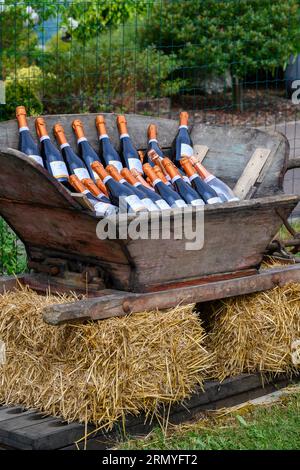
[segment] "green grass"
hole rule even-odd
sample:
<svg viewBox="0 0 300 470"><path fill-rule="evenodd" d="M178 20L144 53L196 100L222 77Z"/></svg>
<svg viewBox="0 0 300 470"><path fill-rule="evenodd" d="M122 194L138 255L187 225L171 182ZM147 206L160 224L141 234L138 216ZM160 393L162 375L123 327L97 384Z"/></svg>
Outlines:
<svg viewBox="0 0 300 470"><path fill-rule="evenodd" d="M160 429L155 429L146 439L130 440L121 445L121 449L141 449L178 450L182 449L190 450L285 450L300 449L300 391L284 397L279 403L262 407L261 406L249 409L237 411L224 418L213 418L201 420L194 424L187 426L178 426L173 428L172 433L165 437Z"/></svg>

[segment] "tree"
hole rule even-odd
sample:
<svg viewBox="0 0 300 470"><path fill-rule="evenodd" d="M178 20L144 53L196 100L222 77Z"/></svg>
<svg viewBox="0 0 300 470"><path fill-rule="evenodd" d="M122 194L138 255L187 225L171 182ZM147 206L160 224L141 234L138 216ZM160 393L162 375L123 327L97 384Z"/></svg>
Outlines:
<svg viewBox="0 0 300 470"><path fill-rule="evenodd" d="M186 0L182 2L174 0L163 0L159 3L154 1L151 12L143 30L142 39L144 45L153 44L167 52L176 52L177 56L184 62L187 69L201 69L221 75L229 69L233 83L233 99L239 110L242 104L240 90L241 81L246 74L261 69L272 71L277 67L285 65L291 54L299 52L298 13L298 0L292 0L193 0Z"/></svg>
<svg viewBox="0 0 300 470"><path fill-rule="evenodd" d="M80 0L71 0L73 1L66 5L62 12L62 23L69 33L76 38L85 41L91 39L101 32L107 27L112 26L116 26L128 20L133 15L145 11L146 2L142 0L91 0L87 2Z"/></svg>

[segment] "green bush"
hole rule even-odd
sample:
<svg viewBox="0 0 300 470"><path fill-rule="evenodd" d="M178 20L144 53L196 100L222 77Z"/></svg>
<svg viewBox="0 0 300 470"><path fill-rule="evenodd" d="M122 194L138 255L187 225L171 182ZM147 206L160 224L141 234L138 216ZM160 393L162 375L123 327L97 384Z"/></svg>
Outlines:
<svg viewBox="0 0 300 470"><path fill-rule="evenodd" d="M43 111L43 106L39 94L41 92L42 84L42 72L38 67L34 66L30 67L23 67L17 70L17 73L10 74L5 81L6 103L1 109L1 119L4 120L15 118L15 110L16 106L21 105L25 106L29 115L40 115Z"/></svg>
<svg viewBox="0 0 300 470"><path fill-rule="evenodd" d="M135 98L142 99L176 95L185 84L185 80L173 80L169 78L178 66L173 54L166 55L151 45L142 50L135 44L133 31L128 32L126 38L122 35L122 30L118 30L101 34L99 41L92 40L83 45L74 38L70 44L58 39L52 39L47 46L46 55L43 59L44 83L44 102L45 110L50 113L65 112L91 112L117 110L134 110Z"/></svg>
<svg viewBox="0 0 300 470"><path fill-rule="evenodd" d="M27 263L26 258L25 250L23 244L18 240L16 236L2 218L0 218L0 274L6 274L8 275L17 274L25 271Z"/></svg>
<svg viewBox="0 0 300 470"><path fill-rule="evenodd" d="M273 71L279 66L284 66L291 54L299 52L298 0L197 0L185 0L184 2L175 0L163 0L159 2L154 1L149 17L144 24L141 36L141 41L144 46L153 45L162 49L166 54L174 52L184 65L183 71L189 79L189 86L194 87L197 75L203 76L212 72L216 75L222 75L228 70L234 81L241 79L248 73L252 73L258 70Z"/></svg>

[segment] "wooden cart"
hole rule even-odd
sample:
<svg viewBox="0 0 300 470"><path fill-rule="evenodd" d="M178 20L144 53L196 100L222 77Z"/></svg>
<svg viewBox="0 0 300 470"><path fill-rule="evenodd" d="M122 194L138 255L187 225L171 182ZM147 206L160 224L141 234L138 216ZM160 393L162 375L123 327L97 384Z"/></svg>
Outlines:
<svg viewBox="0 0 300 470"><path fill-rule="evenodd" d="M19 281L38 291L45 292L49 287L52 292L74 291L87 294L87 298L78 302L48 307L44 312L44 321L54 325L67 321L91 319L96 320L146 310L167 308L179 304L200 302L269 289L275 286L300 281L300 264L260 270L264 254L284 221L288 218L300 198L294 195L284 195L282 187L284 175L288 168L289 145L285 137L279 133L264 132L251 128L196 125L190 129L196 153L206 167L223 180L239 194L241 201L205 206L204 245L200 250L186 250L186 238L163 240L158 230L157 239L139 240L129 239L101 240L95 235L99 219L87 207L83 196L70 193L45 170L16 149L18 144L17 124L14 120L0 123L0 213L25 245L30 273L19 276ZM96 151L98 146L94 114L45 116L49 130L57 122L62 123L71 144L77 148L71 126L73 119L80 118L83 122L88 139ZM146 128L153 118L137 115L127 115L128 127L137 149L147 149ZM159 131L160 144L168 155L178 122L155 118ZM114 114L105 114L107 128L113 142L118 148L118 138ZM9 289L16 285L16 278L2 278L0 289ZM181 210L176 208L171 214L171 233ZM34 136L34 118L29 118L29 126ZM289 168L298 163L293 161ZM160 219L167 216L161 213Z"/></svg>

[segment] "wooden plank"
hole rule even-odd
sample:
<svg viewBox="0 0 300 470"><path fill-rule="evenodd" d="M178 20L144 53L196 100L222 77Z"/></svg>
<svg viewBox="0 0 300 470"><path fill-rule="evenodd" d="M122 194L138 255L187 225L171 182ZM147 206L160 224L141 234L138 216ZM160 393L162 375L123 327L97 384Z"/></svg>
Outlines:
<svg viewBox="0 0 300 470"><path fill-rule="evenodd" d="M19 275L18 277L16 276L1 276L0 279L0 294L2 294L6 292L8 292L16 288L21 284L22 286L24 279L24 275Z"/></svg>
<svg viewBox="0 0 300 470"><path fill-rule="evenodd" d="M182 404L173 405L170 410L161 410L161 416L164 416L167 411L168 415L168 421L173 424L178 424L196 418L198 413L204 410L212 410L228 406L234 406L277 390L291 383L291 378L282 374L275 379L263 383L261 375L257 374L244 374L234 377L227 378L223 382L215 381L208 381L204 383L204 390L198 388L194 393L190 399L184 400ZM147 434L158 424L155 418L150 422L146 420L146 416L142 413L135 417L128 416L125 421L125 424L117 422L112 431L107 433L101 432L91 435L89 440L85 443L79 443L79 448L83 449L86 443L86 450L100 450L114 447L120 440L129 438L127 436L135 437ZM60 450L76 450L77 446L74 444ZM121 432L125 427L125 435Z"/></svg>
<svg viewBox="0 0 300 470"><path fill-rule="evenodd" d="M276 211L279 207L289 214L299 199L297 195L293 202L290 196L277 196L274 197L207 206L204 210L204 220L197 219L197 231L196 227L196 214L193 224L193 230L200 238L201 230L204 231L204 242L202 247L195 250L187 249L185 235L178 236L176 230L176 222L177 214L170 220L170 239L161 239L161 228L157 228L157 235L152 229L151 236L148 240L140 239L126 241L126 248L131 260L132 269L131 286L128 290L136 292L142 292L155 290L159 286L174 282L179 282L191 280L210 275L249 269L257 266L261 263L263 255L267 247L274 237L282 224L280 217ZM153 239L155 233L157 240Z"/></svg>
<svg viewBox="0 0 300 470"><path fill-rule="evenodd" d="M245 199L251 189L255 184L271 152L271 149L261 148L256 148L253 154L250 158L242 173L233 190L236 196L241 199Z"/></svg>
<svg viewBox="0 0 300 470"><path fill-rule="evenodd" d="M136 313L142 311L152 310L157 308L164 309L175 306L207 301L266 290L292 282L300 282L300 265L290 265L263 270L258 274L241 278L219 281L210 283L167 290L153 293L139 294L127 293L119 291L101 298L88 299L72 303L59 304L46 307L43 312L43 318L45 322L53 325L57 325L68 322L90 320L100 320L112 317L123 316L129 313Z"/></svg>
<svg viewBox="0 0 300 470"><path fill-rule="evenodd" d="M48 171L35 162L27 158L26 155L16 150L7 148L9 149L0 150L0 200L4 199L13 201L17 201L22 204L27 203L36 204L56 208L64 208L81 210L81 206L71 197L71 193L65 189L63 185L56 181Z"/></svg>
<svg viewBox="0 0 300 470"><path fill-rule="evenodd" d="M85 432L85 426L79 423L69 423L63 422L58 418L44 414L35 410L25 410L18 406L0 407L0 443L6 445L25 450L52 449L56 449L71 444L76 440L82 438Z"/></svg>
<svg viewBox="0 0 300 470"><path fill-rule="evenodd" d="M202 163L208 152L209 148L207 145L203 145L197 144L195 145L194 146L194 154L197 159L198 163Z"/></svg>
<svg viewBox="0 0 300 470"><path fill-rule="evenodd" d="M268 171L262 171L263 179L256 191L254 197L256 198L278 194L283 191L283 179L289 155L289 145L286 137L279 133L270 131L266 133L254 128L223 126L217 126L201 124L195 124L191 131L191 136L194 146L199 145L205 145L209 147L209 151L205 158L205 167L214 174L219 177L233 189L251 157L255 148L259 147L269 149L271 152L269 158Z"/></svg>

